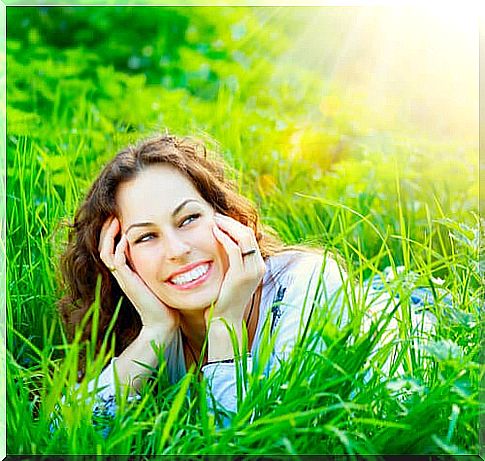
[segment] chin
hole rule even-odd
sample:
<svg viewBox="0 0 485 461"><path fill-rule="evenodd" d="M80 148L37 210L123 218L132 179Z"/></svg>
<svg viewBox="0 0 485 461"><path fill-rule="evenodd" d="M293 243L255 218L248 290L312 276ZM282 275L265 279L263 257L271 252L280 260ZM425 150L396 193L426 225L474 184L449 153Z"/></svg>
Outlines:
<svg viewBox="0 0 485 461"><path fill-rule="evenodd" d="M202 280L187 283L185 286L175 286L169 282L163 282L163 290L160 290L160 285L157 286L158 290L154 291L157 295L167 306L180 311L194 311L206 309L216 302L219 296L223 280L223 276L221 272L221 268L217 265L213 265Z"/></svg>
<svg viewBox="0 0 485 461"><path fill-rule="evenodd" d="M209 293L187 293L182 296L172 297L168 298L167 296L158 296L166 305L173 309L180 311L200 311L209 307L218 300L220 288L217 292Z"/></svg>
<svg viewBox="0 0 485 461"><path fill-rule="evenodd" d="M217 296L212 296L208 297L202 297L204 298L198 297L192 303L189 299L188 302L182 303L179 304L180 308L178 309L182 311L185 310L190 310L197 311L204 310L217 302Z"/></svg>

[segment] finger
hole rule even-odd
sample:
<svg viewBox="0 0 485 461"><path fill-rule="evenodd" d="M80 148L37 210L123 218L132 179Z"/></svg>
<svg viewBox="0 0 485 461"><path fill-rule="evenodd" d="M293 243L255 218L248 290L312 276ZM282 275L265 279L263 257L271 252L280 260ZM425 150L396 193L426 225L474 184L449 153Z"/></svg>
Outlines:
<svg viewBox="0 0 485 461"><path fill-rule="evenodd" d="M216 215L215 220L218 226L234 240L238 245L243 253L253 250L259 251L256 239L253 230L249 227L244 225L238 221L226 216Z"/></svg>
<svg viewBox="0 0 485 461"><path fill-rule="evenodd" d="M229 268L233 270L242 270L243 266L243 262L240 249L238 245L225 233L224 233L217 225L213 227L213 232L216 239L220 242L228 256L229 262Z"/></svg>
<svg viewBox="0 0 485 461"><path fill-rule="evenodd" d="M109 216L105 221L101 229L100 234L98 246L98 249L101 253L101 248L108 229L113 221L114 217L115 216Z"/></svg>
<svg viewBox="0 0 485 461"><path fill-rule="evenodd" d="M122 268L125 264L126 266L126 252L128 245L128 241L126 235L127 234L122 234L121 238L119 242L116 247L114 254L114 260L115 266L118 268Z"/></svg>
<svg viewBox="0 0 485 461"><path fill-rule="evenodd" d="M131 267L129 258L127 252L128 254L129 243L126 234L123 234L121 237L119 242L116 247L113 259L113 267L116 272L120 276L128 282L136 275L136 271ZM117 279L121 279L118 276Z"/></svg>
<svg viewBox="0 0 485 461"><path fill-rule="evenodd" d="M100 235L100 246L106 243L110 244L110 238L114 238L119 231L119 222L116 217L110 217L104 224L101 230Z"/></svg>
<svg viewBox="0 0 485 461"><path fill-rule="evenodd" d="M223 225L228 227L229 229L232 228L237 232L238 230L242 231L245 229L250 229L249 227L243 224L239 221L229 216L220 214L221 213L215 213L214 217L216 221L221 223Z"/></svg>
<svg viewBox="0 0 485 461"><path fill-rule="evenodd" d="M131 249L129 241L127 237L126 238L126 247L125 251L126 263L129 268L133 271L136 272L134 266L131 255Z"/></svg>
<svg viewBox="0 0 485 461"><path fill-rule="evenodd" d="M114 263L114 252L115 238L118 233L120 229L120 225L118 219L114 216L109 223L108 219L103 227L101 234L100 245L100 257L103 262L111 269Z"/></svg>
<svg viewBox="0 0 485 461"><path fill-rule="evenodd" d="M215 215L217 224L224 230L233 231L234 238L237 238L235 232L239 237L238 244L241 251L241 257L243 261L244 270L248 275L252 274L259 278L263 276L266 270L266 265L262 255L253 229L228 216L223 215L216 213Z"/></svg>
<svg viewBox="0 0 485 461"><path fill-rule="evenodd" d="M249 227L244 225L238 221L226 216L219 215L216 220L217 225L227 234L228 232L232 232L231 240L236 240L241 253L241 258L245 273L249 276L252 274L258 276L262 276L266 270L266 266L259 247L254 231Z"/></svg>
<svg viewBox="0 0 485 461"><path fill-rule="evenodd" d="M127 257L128 241L126 234L122 234L120 240L116 246L112 259L111 265L108 267L114 277L115 277L123 291L127 294L130 299L132 299L134 294L143 290L144 283L135 271L129 266Z"/></svg>
<svg viewBox="0 0 485 461"><path fill-rule="evenodd" d="M131 300L133 293L139 290L140 282L136 273L128 266L127 261L126 252L128 245L128 241L126 236L124 233L121 237L119 242L116 246L113 258L113 264L110 269L113 275L122 289L128 296Z"/></svg>

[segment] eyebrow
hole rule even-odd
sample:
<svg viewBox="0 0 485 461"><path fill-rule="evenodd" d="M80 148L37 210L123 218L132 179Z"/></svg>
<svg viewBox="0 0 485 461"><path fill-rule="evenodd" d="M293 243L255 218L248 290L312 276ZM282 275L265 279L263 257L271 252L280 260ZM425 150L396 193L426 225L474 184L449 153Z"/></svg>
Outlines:
<svg viewBox="0 0 485 461"><path fill-rule="evenodd" d="M193 202L199 203L199 201L195 199L186 199L180 204L175 208L171 215L173 217L175 217L188 203ZM142 222L138 223L135 223L131 225L126 229L125 234L127 234L132 228L145 227L155 225L153 222Z"/></svg>

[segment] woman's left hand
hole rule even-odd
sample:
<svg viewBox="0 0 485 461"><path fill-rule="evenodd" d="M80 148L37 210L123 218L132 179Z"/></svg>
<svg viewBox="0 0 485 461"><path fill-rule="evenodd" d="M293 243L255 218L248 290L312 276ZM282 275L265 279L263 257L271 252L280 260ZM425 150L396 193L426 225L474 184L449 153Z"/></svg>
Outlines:
<svg viewBox="0 0 485 461"><path fill-rule="evenodd" d="M216 213L215 218L216 225L213 229L213 233L224 249L228 257L229 266L225 275L218 298L216 302L212 316L213 319L224 318L229 324L240 325L244 317L245 308L262 279L265 272L265 263L262 257L256 238L252 229L242 224L233 218ZM205 311L205 320L208 321L210 309Z"/></svg>

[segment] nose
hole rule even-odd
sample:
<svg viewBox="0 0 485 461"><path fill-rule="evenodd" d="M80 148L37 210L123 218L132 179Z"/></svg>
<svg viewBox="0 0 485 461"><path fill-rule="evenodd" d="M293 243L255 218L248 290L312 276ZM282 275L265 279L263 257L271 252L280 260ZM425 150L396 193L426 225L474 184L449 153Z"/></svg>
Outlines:
<svg viewBox="0 0 485 461"><path fill-rule="evenodd" d="M191 247L188 242L187 242L174 232L167 235L165 246L166 253L166 257L170 260L177 260L181 258L190 253Z"/></svg>

